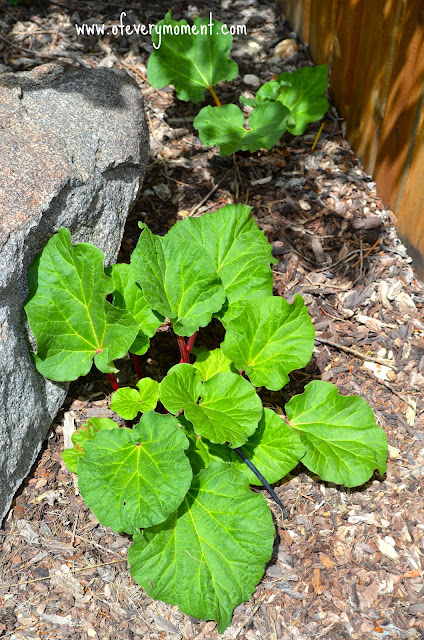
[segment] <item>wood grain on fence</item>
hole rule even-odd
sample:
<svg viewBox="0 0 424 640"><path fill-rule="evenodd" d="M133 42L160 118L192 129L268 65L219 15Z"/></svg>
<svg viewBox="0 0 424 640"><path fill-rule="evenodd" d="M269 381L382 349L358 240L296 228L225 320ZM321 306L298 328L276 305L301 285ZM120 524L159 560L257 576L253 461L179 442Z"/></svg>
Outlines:
<svg viewBox="0 0 424 640"><path fill-rule="evenodd" d="M330 92L339 111L346 121L347 138L369 174L373 174L380 194L386 205L396 213L400 235L412 253L417 271L424 278L424 0L302 0L284 0L283 7L288 20L301 39L309 45L312 58L317 64L328 63L330 75Z"/></svg>

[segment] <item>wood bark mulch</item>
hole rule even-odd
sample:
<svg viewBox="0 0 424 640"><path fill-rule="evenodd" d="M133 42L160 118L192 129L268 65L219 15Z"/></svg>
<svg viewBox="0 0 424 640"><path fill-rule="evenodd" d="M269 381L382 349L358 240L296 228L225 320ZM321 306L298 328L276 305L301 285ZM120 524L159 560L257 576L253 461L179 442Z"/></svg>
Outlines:
<svg viewBox="0 0 424 640"><path fill-rule="evenodd" d="M118 24L121 11L127 11L127 22L156 22L172 7L174 18L192 18L197 8L182 2L160 2L144 9L140 3L100 2L46 2L13 6L3 0L0 4L0 70L24 70L53 59L65 59L77 65L124 68L136 79L144 96L151 136L151 155L143 187L127 224L120 259L127 260L139 236L138 221L146 222L155 233L163 233L177 220L190 214L200 215L232 202L249 203L279 262L273 267L275 292L290 301L299 293L305 298L316 329L316 346L311 364L292 374L290 384L280 392L262 392L262 399L270 406L281 406L313 378L334 382L342 394L358 394L365 398L388 437L390 452L387 474L353 490L322 482L300 465L275 488L290 514L285 521L271 500L277 534L272 561L251 599L237 607L223 638L285 640L327 639L424 638L424 403L424 287L396 233L394 214L384 208L371 177L366 174L343 136L343 123L331 107L315 150L310 150L320 125L312 125L298 139L286 134L274 150L249 157L219 158L216 150L203 148L192 126L193 117L204 104L213 104L209 96L200 105L178 102L171 89L156 91L145 82L146 64L152 45L137 36L104 39L76 36L74 22L101 21ZM18 495L0 533L0 637L14 640L40 638L217 639L216 623L195 620L172 606L151 600L130 576L125 558L131 539L105 529L83 503L75 479L61 461L65 435L91 417L118 417L109 409L111 389L106 378L95 372L74 383L39 458ZM244 74L256 74L263 83L276 73L310 64L306 48L299 43L294 54L277 62L273 56L275 44L294 35L271 3L248 0L221 3L208 0L197 7L202 15L212 14L229 24L247 24L248 36L236 38L232 56L240 66L240 77L217 88L222 102L234 101L241 92L251 96L252 87L243 82ZM147 376L161 377L179 357L166 326L158 333L142 363ZM121 363L120 382L134 382L129 359Z"/></svg>

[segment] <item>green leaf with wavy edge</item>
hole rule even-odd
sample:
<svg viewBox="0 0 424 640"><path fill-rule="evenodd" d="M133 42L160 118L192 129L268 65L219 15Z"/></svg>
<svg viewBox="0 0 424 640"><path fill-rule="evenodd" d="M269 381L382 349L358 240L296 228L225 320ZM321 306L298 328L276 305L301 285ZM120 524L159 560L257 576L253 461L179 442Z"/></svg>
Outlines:
<svg viewBox="0 0 424 640"><path fill-rule="evenodd" d="M160 384L160 400L166 409L171 413L176 414L183 410L188 405L192 403L196 403L200 395L201 389L201 381L196 375L196 371L192 365L185 363L180 363L171 368Z"/></svg>
<svg viewBox="0 0 424 640"><path fill-rule="evenodd" d="M30 327L37 341L37 351L33 356L38 372L54 381L70 381L87 374L94 363L100 371L106 373L117 372L112 360L124 357L137 334L139 327L129 312L117 309L106 301L106 296L113 291L113 281L104 275L104 253L89 243L72 244L69 230L63 228L51 238L44 249L29 268L29 297L25 305L25 309Z"/></svg>
<svg viewBox="0 0 424 640"><path fill-rule="evenodd" d="M228 58L232 44L232 37L229 33L225 34L221 33L222 22L215 20L213 24L212 33L209 27L209 19L195 18L192 24L199 33L193 32L193 27L190 27L190 33L182 33L187 27L187 22L183 20L177 21L173 20L170 10L152 33L153 44L158 48L153 51L149 58L147 66L147 80L153 87L160 89L170 84L174 85L179 100L199 102L204 98L206 88L215 86L219 82L232 80L238 73L238 67L236 63ZM179 34L163 33L164 27L169 30L168 24L179 28ZM161 35L156 31L159 26L162 31Z"/></svg>
<svg viewBox="0 0 424 640"><path fill-rule="evenodd" d="M207 439L197 435L191 422L187 420L183 414L176 417L181 424L184 432L188 438L190 443L189 447L186 451L186 455L190 462L194 474L197 475L201 470L210 466L213 460L217 460L223 462L231 462L235 455L229 447L225 444L214 444Z"/></svg>
<svg viewBox="0 0 424 640"><path fill-rule="evenodd" d="M240 449L270 484L277 482L293 469L305 453L306 449L299 436L283 419L272 410L265 408L257 430ZM257 477L237 455L233 452L233 461L237 468L247 475L250 485L262 485Z"/></svg>
<svg viewBox="0 0 424 640"><path fill-rule="evenodd" d="M248 121L249 129L245 129L245 120L244 115L240 108L233 104L228 104L216 107L208 106L202 108L193 121L193 126L198 130L200 139L203 145L220 147L219 156L230 155L237 151L248 151L253 153L262 148L271 149L278 141L287 128L287 120L291 115L290 110L279 102L274 102L266 102L255 107L251 113Z"/></svg>
<svg viewBox="0 0 424 640"><path fill-rule="evenodd" d="M232 609L252 595L258 582L263 576L265 565L271 557L274 537L274 528L270 511L263 495L252 492L249 488L247 477L231 465L214 461L210 467L193 478L192 485L179 509L168 518L163 524L136 534L128 555L131 574L150 597L178 606L185 613L204 620L215 619L218 625L218 632L222 633L231 622Z"/></svg>
<svg viewBox="0 0 424 640"><path fill-rule="evenodd" d="M156 330L164 321L164 317L159 314L148 305L140 285L136 282L133 268L127 264L115 264L105 270L106 274L112 278L114 284L113 299L114 306L120 309L125 309L130 312L139 325L139 332L133 343L129 348L129 351L138 355L143 355L148 349L150 345L150 338L155 334Z"/></svg>
<svg viewBox="0 0 424 640"><path fill-rule="evenodd" d="M101 430L108 430L116 428L119 428L118 424L109 418L91 418L89 421L80 427L72 434L71 439L74 446L69 449L65 449L62 453L62 459L69 470L74 473L77 473L78 460L84 455L84 445L87 440L92 440L97 432Z"/></svg>
<svg viewBox="0 0 424 640"><path fill-rule="evenodd" d="M148 527L163 522L181 503L191 483L192 473L189 461L184 452L189 446L188 440L180 428L175 416L147 412L133 429L116 429L98 432L92 441L86 442L84 446L85 455L78 462L78 483L80 492L85 502L104 526L108 526L117 532L132 534L139 528Z"/></svg>
<svg viewBox="0 0 424 640"><path fill-rule="evenodd" d="M169 237L178 237L182 241L189 239L205 249L213 260L219 277L224 287L228 303L218 314L224 322L230 316L235 305L248 299L272 295L273 281L270 265L278 263L272 256L272 247L267 240L263 231L259 228L251 214L251 207L240 204L230 204L212 213L208 213L199 218L187 218L174 225L168 233Z"/></svg>
<svg viewBox="0 0 424 640"><path fill-rule="evenodd" d="M201 397L199 404L191 403L186 406L184 410L185 417L193 424L196 434L204 437L214 443L229 443L231 447L238 447L244 444L249 436L253 434L257 427L262 413L262 403L253 386L239 374L225 372L216 374L201 385Z"/></svg>
<svg viewBox="0 0 424 640"><path fill-rule="evenodd" d="M307 450L302 462L307 468L316 473L324 480L351 487L359 486L368 480L376 469L382 474L386 472L388 448L385 433L375 422L372 410L365 400L358 396L340 396L337 387L326 381L312 381L306 387L304 393L293 397L285 407L291 427L298 432Z"/></svg>
<svg viewBox="0 0 424 640"><path fill-rule="evenodd" d="M225 300L225 292L212 259L204 248L191 241L169 233L165 236L156 236L144 225L139 225L143 230L131 258L131 263L135 269L136 279L141 285L148 304L162 315L169 318L177 335L190 336L210 322L212 314L220 310Z"/></svg>
<svg viewBox="0 0 424 640"><path fill-rule="evenodd" d="M257 104L262 104L266 101L275 100L287 107L290 111L293 120L288 119L287 130L294 135L299 135L303 134L308 124L320 120L328 110L329 104L325 96L328 84L328 68L325 64L317 67L305 67L292 72L285 72L279 75L276 80L265 84L258 90L255 99Z"/></svg>
<svg viewBox="0 0 424 640"><path fill-rule="evenodd" d="M220 348L212 350L203 350L199 352L193 365L197 375L201 381L206 381L213 377L216 373L227 372L238 373L238 372L234 365L224 354Z"/></svg>
<svg viewBox="0 0 424 640"><path fill-rule="evenodd" d="M139 412L143 413L155 410L159 397L159 382L148 377L145 377L137 382L137 389L128 388L128 387L118 389L112 396L110 408L127 421L135 418Z"/></svg>
<svg viewBox="0 0 424 640"><path fill-rule="evenodd" d="M305 366L311 358L314 346L314 329L306 306L301 296L296 295L292 304L278 297L270 297L248 301L240 315L228 323L225 339L221 345L222 350L227 357L233 361L237 369L245 371L253 385L266 387L271 390L280 390L289 380L288 373Z"/></svg>

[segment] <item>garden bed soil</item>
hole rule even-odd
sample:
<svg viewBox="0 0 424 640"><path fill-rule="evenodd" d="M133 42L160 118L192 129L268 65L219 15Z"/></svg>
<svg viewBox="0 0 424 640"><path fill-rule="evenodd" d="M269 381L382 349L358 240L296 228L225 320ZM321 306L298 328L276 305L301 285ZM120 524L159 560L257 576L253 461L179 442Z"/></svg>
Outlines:
<svg viewBox="0 0 424 640"><path fill-rule="evenodd" d="M334 382L342 394L359 394L370 404L389 441L388 473L353 491L322 482L300 465L274 488L289 512L285 520L277 506L270 500L277 532L273 557L251 600L238 606L224 638L284 640L315 638L339 639L424 638L424 403L424 288L396 234L394 214L384 208L373 183L343 137L343 122L331 107L315 150L311 149L320 124L312 125L298 139L286 134L272 151L224 158L201 145L191 124L194 116L211 98L199 105L179 102L171 89L156 91L145 80L149 43L137 37L102 39L76 36L73 22L101 21L118 25L121 11L127 11L127 22L157 22L170 7L178 17L194 17L183 2L160 2L145 11L137 3L61 2L12 6L3 0L0 24L0 62L9 70L23 70L58 58L82 66L125 68L138 82L145 99L151 138L151 155L143 188L128 221L119 260L127 262L139 236L138 221L146 222L154 233L163 233L179 219L216 210L229 202L251 204L255 219L273 247L278 263L273 267L275 292L291 302L297 293L304 297L316 329L315 351L310 365L291 374L291 383L280 392L261 391L264 404L277 408L313 378ZM172 606L151 600L129 575L126 557L131 538L114 533L100 525L78 494L76 479L60 460L65 436L92 416L118 418L110 409L111 388L106 377L96 371L72 384L64 407L54 423L45 446L15 501L0 533L0 638L144 638L217 639L216 623L195 620ZM244 74L256 74L263 83L279 72L310 64L306 48L300 44L292 55L276 62L271 51L278 42L294 36L271 4L249 0L221 3L210 0L198 6L203 16L210 11L229 24L247 23L248 35L236 38L232 56L240 65L240 77L217 88L222 102L234 101L252 88L243 81ZM170 327L163 326L152 341L152 349L142 360L144 374L160 379L180 357ZM197 343L212 346L221 340L219 325L211 332L200 332ZM135 382L129 359L121 362L120 382Z"/></svg>

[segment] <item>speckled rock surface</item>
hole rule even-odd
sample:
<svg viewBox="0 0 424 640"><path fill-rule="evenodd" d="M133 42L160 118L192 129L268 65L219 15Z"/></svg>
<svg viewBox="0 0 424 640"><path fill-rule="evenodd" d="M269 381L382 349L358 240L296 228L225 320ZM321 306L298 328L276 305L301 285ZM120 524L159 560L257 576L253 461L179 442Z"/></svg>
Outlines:
<svg viewBox="0 0 424 640"><path fill-rule="evenodd" d="M114 262L121 242L125 221L143 177L148 155L148 137L141 94L136 84L124 71L76 68L52 62L25 73L0 75L0 423L0 522L8 509L14 494L34 462L53 419L65 399L66 384L46 381L36 371L29 357L29 340L23 305L27 295L27 269L32 260L56 231L62 227L69 227L74 242L91 241L106 253L106 264Z"/></svg>

